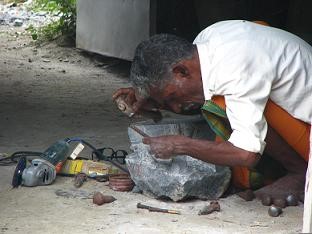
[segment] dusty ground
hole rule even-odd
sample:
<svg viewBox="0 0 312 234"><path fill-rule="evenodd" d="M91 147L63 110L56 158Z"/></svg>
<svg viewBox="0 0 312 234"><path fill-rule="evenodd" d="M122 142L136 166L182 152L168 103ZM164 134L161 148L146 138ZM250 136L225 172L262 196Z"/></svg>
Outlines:
<svg viewBox="0 0 312 234"><path fill-rule="evenodd" d="M18 150L31 150L42 151L56 140L71 136L79 136L99 147L104 146L128 150L127 127L130 121L117 111L111 100L111 94L116 88L127 86L127 63L105 58L96 59L92 56L87 57L78 50L50 44L37 48L30 44L30 40L15 30L11 31L8 27L0 26L0 153L11 153ZM174 203L155 200L139 194L115 192L109 189L105 183L100 183L90 180L79 190L86 193L98 191L115 196L117 200L111 204L100 206L93 205L91 199L69 198L59 197L54 193L58 189L73 190L72 178L58 177L54 185L32 188L22 187L12 190L10 184L14 167L0 167L0 233L297 233L301 231L303 206L285 208L283 215L277 218L270 218L267 213L267 207L262 207L259 201L245 202L235 195L220 200L221 212L203 216L197 216L198 210L208 202L194 201L182 203ZM182 215L153 213L135 208L138 202L161 207L181 210Z"/></svg>

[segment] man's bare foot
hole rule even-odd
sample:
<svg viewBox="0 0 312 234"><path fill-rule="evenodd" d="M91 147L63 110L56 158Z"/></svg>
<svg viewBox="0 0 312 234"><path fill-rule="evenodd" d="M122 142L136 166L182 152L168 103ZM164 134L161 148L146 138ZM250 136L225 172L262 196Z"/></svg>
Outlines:
<svg viewBox="0 0 312 234"><path fill-rule="evenodd" d="M260 199L264 205L269 205L273 204L282 208L291 205L297 205L299 200L303 200L304 189L305 181L305 174L307 167L307 162L272 128L269 126L266 138L267 145L266 146L266 153L282 165L288 173L287 175L282 177L271 184L256 191L255 192L256 197Z"/></svg>
<svg viewBox="0 0 312 234"><path fill-rule="evenodd" d="M279 179L273 183L260 189L255 192L256 197L261 200L263 205L269 205L273 204L282 208L291 205L297 205L299 200L303 200L302 199L304 193L305 175L304 173L302 174L289 174Z"/></svg>

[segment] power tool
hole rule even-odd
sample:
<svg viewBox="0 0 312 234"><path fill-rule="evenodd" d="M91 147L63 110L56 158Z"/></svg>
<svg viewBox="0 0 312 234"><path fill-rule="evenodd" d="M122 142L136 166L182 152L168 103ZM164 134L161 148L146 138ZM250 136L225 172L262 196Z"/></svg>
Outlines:
<svg viewBox="0 0 312 234"><path fill-rule="evenodd" d="M69 142L65 140L59 140L51 146L41 154L40 154L38 158L32 160L30 165L27 166L26 156L20 158L17 165L13 176L12 183L13 187L17 187L20 185L28 186L31 187L41 185L49 185L55 180L57 172L59 172L61 168L62 164L68 156L69 150Z"/></svg>
<svg viewBox="0 0 312 234"><path fill-rule="evenodd" d="M113 165L126 173L129 173L129 171L118 163L113 161L113 159L122 158L124 159L127 154L127 152L123 150L114 151L114 150L110 148L114 153L111 155L105 155L103 150L106 148L98 149L96 148L86 141L79 138L66 138L66 139L57 141L46 150L42 153L38 152L34 152L24 151L16 152L9 157L4 158L0 158L0 166L10 165L17 162L17 165L13 176L12 183L13 189L20 185L32 187L42 185L47 185L51 184L55 180L57 173L61 171L63 163L65 162L69 155L70 148L69 145L72 142L78 142L82 143L92 149L92 161L94 155L99 160L109 161ZM78 154L80 153L77 151L78 145L70 156L73 160L74 159L73 155ZM35 157L29 165L27 157L31 157ZM124 154L122 156L118 156L116 152L121 152ZM17 157L20 160L16 161ZM84 148L82 146L81 150Z"/></svg>

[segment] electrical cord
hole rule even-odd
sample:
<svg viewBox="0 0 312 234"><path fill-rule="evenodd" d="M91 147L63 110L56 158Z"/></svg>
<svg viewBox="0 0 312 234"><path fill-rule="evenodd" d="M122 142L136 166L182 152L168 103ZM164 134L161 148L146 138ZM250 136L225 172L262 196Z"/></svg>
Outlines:
<svg viewBox="0 0 312 234"><path fill-rule="evenodd" d="M100 149L95 148L93 145L84 140L80 138L67 138L66 140L68 143L73 142L80 142L86 145L93 150L92 155L94 155L100 160L108 161L121 170L129 174L129 173L128 169L123 167L118 163L114 161L108 157L103 154L100 150Z"/></svg>
<svg viewBox="0 0 312 234"><path fill-rule="evenodd" d="M24 157L34 157L39 156L43 153L42 152L26 151L18 151L7 157L4 157L0 158L0 166L9 166L17 163L19 158Z"/></svg>

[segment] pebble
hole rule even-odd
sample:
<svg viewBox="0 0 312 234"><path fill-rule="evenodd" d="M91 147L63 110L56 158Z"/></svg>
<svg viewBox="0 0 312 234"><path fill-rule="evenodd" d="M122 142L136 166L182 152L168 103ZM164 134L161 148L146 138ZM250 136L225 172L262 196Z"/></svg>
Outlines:
<svg viewBox="0 0 312 234"><path fill-rule="evenodd" d="M218 201L211 201L209 205L202 208L198 213L198 215L206 215L210 214L215 211L218 212L220 212L221 208L220 210L220 203L219 205Z"/></svg>
<svg viewBox="0 0 312 234"><path fill-rule="evenodd" d="M272 205L268 210L268 214L272 217L277 217L282 213L282 209L279 207Z"/></svg>
<svg viewBox="0 0 312 234"><path fill-rule="evenodd" d="M21 27L23 25L24 21L20 19L15 19L14 24L12 24L16 27Z"/></svg>
<svg viewBox="0 0 312 234"><path fill-rule="evenodd" d="M299 201L299 200L298 196L292 195L288 195L286 198L287 205L290 206L297 206Z"/></svg>
<svg viewBox="0 0 312 234"><path fill-rule="evenodd" d="M18 4L14 2L14 3L9 6L10 8L18 6L16 5Z"/></svg>

